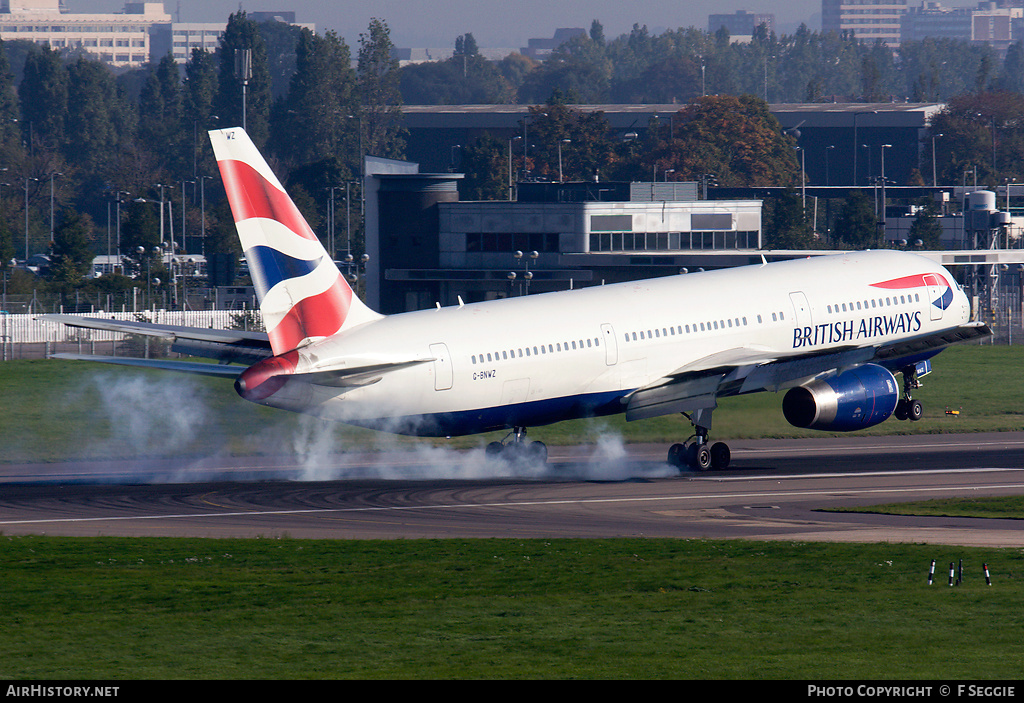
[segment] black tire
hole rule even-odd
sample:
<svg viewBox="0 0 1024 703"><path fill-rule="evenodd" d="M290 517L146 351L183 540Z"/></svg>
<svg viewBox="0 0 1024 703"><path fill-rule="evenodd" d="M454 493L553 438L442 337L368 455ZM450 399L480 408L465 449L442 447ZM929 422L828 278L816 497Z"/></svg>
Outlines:
<svg viewBox="0 0 1024 703"><path fill-rule="evenodd" d="M502 454L504 449L504 445L500 442L495 441L490 443L486 446L485 452L487 456L494 457L498 457Z"/></svg>
<svg viewBox="0 0 1024 703"><path fill-rule="evenodd" d="M723 470L729 467L731 459L731 451L727 444L721 442L717 442L710 447L711 467L716 470Z"/></svg>
<svg viewBox="0 0 1024 703"><path fill-rule="evenodd" d="M670 446L667 460L669 464L681 470L687 466L686 455L686 446L680 443L676 443Z"/></svg>
<svg viewBox="0 0 1024 703"><path fill-rule="evenodd" d="M695 446L692 453L693 461L692 466L699 471L706 471L710 469L712 465L711 452L706 442Z"/></svg>
<svg viewBox="0 0 1024 703"><path fill-rule="evenodd" d="M546 445L542 442L538 441L534 441L529 444L528 449L529 458L539 464L546 464L548 454Z"/></svg>
<svg viewBox="0 0 1024 703"><path fill-rule="evenodd" d="M917 421L921 419L923 415L923 404L918 400L911 400L907 405L907 417L912 421Z"/></svg>
<svg viewBox="0 0 1024 703"><path fill-rule="evenodd" d="M901 421L908 419L908 402L902 399L897 402L897 404L893 414L896 418Z"/></svg>

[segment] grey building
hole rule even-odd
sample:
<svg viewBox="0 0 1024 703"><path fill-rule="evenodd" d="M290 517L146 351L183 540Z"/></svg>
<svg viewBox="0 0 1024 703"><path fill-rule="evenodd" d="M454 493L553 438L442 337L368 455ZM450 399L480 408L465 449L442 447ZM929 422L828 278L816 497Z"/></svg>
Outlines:
<svg viewBox="0 0 1024 703"><path fill-rule="evenodd" d="M420 174L415 164L377 159L367 159L367 303L382 312L389 313L593 285L669 275L706 266L741 263L758 260L761 243L761 200L698 200L696 184L668 183L601 184L624 199L597 199L592 183L547 184L538 188L520 187L517 201L462 202L458 198L457 183L462 174Z"/></svg>

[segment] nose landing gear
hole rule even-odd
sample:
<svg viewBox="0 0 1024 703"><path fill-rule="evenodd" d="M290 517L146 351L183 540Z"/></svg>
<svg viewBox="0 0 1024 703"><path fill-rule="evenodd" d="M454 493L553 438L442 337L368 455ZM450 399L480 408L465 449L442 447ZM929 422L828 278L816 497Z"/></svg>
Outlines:
<svg viewBox="0 0 1024 703"><path fill-rule="evenodd" d="M920 401L912 398L911 391L921 387L917 366L910 366L901 370L903 378L903 389L904 397L899 400L893 413L898 420L905 420L918 421L923 417L923 407Z"/></svg>

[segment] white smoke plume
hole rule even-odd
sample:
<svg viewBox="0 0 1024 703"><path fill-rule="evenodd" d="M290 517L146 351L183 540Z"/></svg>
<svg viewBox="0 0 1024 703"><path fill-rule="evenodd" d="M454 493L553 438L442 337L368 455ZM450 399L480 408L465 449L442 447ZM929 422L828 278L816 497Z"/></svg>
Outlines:
<svg viewBox="0 0 1024 703"><path fill-rule="evenodd" d="M230 433L222 430L219 415L210 402L207 389L190 377L177 374L96 373L88 392L95 393L93 405L110 427L110 438L104 438L97 431L90 453L121 458L162 456L184 458L183 468L156 476L140 469L140 480L167 482L272 478L311 481L358 479L405 480L449 479L460 480L511 479L542 480L619 480L673 476L677 470L664 463L630 459L624 439L598 419L587 423L580 439L583 446L573 449L571 459L558 458L559 448L550 446L551 459L545 463L518 457L512 460L487 454L484 445L458 449L441 446L442 440L400 438L387 432L374 432L370 447L363 440L356 446L345 436L356 432L341 423L280 411L283 422L278 428L247 440L261 454L281 452L275 469L254 469L247 474L237 468L216 470L215 456L199 457L190 462L183 455L199 436L208 454L225 456L231 454ZM543 438L543 430L537 430L531 439Z"/></svg>

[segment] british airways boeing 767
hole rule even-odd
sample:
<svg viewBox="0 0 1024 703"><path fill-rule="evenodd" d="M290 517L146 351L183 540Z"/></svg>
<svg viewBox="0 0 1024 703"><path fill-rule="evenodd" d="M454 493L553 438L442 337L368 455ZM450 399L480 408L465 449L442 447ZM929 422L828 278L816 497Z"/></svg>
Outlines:
<svg viewBox="0 0 1024 703"><path fill-rule="evenodd" d="M383 316L361 303L244 130L235 128L210 132L214 149L267 330L266 334L180 328L58 315L64 323L172 338L177 350L226 362L218 364L94 357L90 360L153 366L234 378L237 392L251 402L386 431L425 436L451 436L509 429L509 437L488 447L489 453L547 458L544 444L526 441L526 428L568 419L625 413L627 421L680 412L694 425L694 436L668 450L669 463L705 470L729 465L729 447L708 440L719 397L786 389L781 406L786 419L797 427L848 432L873 426L891 417L919 420L922 404L911 396L932 357L948 345L990 335L986 325L970 322L969 299L947 270L919 255L895 251L873 251L816 257Z"/></svg>

